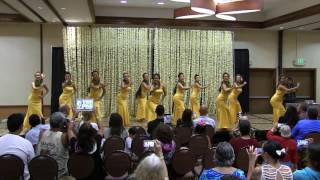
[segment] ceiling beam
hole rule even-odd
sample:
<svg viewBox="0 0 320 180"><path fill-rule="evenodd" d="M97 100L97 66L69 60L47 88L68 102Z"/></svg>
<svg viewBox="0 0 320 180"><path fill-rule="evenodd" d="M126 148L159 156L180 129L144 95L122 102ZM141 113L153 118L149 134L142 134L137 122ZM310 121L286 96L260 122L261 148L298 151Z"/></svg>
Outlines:
<svg viewBox="0 0 320 180"><path fill-rule="evenodd" d="M65 26L69 25L68 24L62 17L52 4L50 1L51 0L43 0L43 1L49 8L58 18L63 25Z"/></svg>
<svg viewBox="0 0 320 180"><path fill-rule="evenodd" d="M0 22L32 22L29 19L19 14L10 14L0 13Z"/></svg>
<svg viewBox="0 0 320 180"><path fill-rule="evenodd" d="M95 11L94 4L94 0L87 0L90 13L92 20L93 23L95 23Z"/></svg>
<svg viewBox="0 0 320 180"><path fill-rule="evenodd" d="M22 0L19 0L19 2L23 5L30 11L35 15L44 23L48 22L37 12Z"/></svg>
<svg viewBox="0 0 320 180"><path fill-rule="evenodd" d="M0 1L11 9L19 14L26 19L30 21L28 22L33 22L33 20L26 16L21 12L8 3L4 0L0 0ZM4 15L7 17L8 17L8 15ZM17 18L19 19L18 16Z"/></svg>
<svg viewBox="0 0 320 180"><path fill-rule="evenodd" d="M136 18L118 17L114 17L96 16L96 21L95 19L96 24L105 24L126 25L130 25L151 26L153 27L158 26L166 26L171 27L169 26L191 27L212 28L246 28L261 29L264 25L260 22L238 21L228 21L206 20L189 20L191 19L185 20L187 19L181 20L170 19L152 18Z"/></svg>

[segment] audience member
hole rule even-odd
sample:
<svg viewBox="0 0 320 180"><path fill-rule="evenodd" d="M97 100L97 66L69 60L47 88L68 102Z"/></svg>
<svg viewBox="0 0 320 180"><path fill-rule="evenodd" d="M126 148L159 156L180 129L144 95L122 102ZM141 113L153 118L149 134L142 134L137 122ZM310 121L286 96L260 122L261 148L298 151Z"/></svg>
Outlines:
<svg viewBox="0 0 320 180"><path fill-rule="evenodd" d="M94 113L93 111L85 111L83 112L82 113L82 121L80 121L79 126L77 129L79 129L80 128L82 124L86 123L91 124L92 127L97 131L99 131L99 120L97 120L97 123L91 122L92 117L93 119Z"/></svg>
<svg viewBox="0 0 320 180"><path fill-rule="evenodd" d="M292 131L292 136L297 140L301 140L305 138L309 133L316 132L320 132L320 120L317 120L318 116L318 110L314 107L310 107L307 112L308 116L308 119L302 120L299 121Z"/></svg>
<svg viewBox="0 0 320 180"><path fill-rule="evenodd" d="M286 154L285 158L281 161L281 163L290 167L293 169L296 169L298 160L297 148L297 144L295 140L291 138L291 130L290 126L286 125L283 125L279 128L280 136L276 135L274 135L274 132L278 130L276 129L278 128L274 127L267 133L267 139L270 140L280 143L283 148L286 149Z"/></svg>
<svg viewBox="0 0 320 180"><path fill-rule="evenodd" d="M89 123L84 123L80 126L79 131L77 136L74 135L73 130L73 123L69 123L71 124L68 127L68 134L70 145L70 153L84 154L88 154L89 155L93 158L95 167L94 171L92 172L90 176L81 180L103 180L105 176L105 174L103 168L103 163L102 159L100 155L101 143L103 136L102 127L98 133L94 127Z"/></svg>
<svg viewBox="0 0 320 180"><path fill-rule="evenodd" d="M24 165L24 179L27 180L29 179L30 175L29 176L28 165L29 161L35 156L34 151L34 149L31 143L27 140L19 136L19 135L22 131L23 127L24 116L21 114L11 114L8 118L7 123L7 127L9 131L9 133L1 137L0 138L0 155L9 154L15 155L21 159L23 161Z"/></svg>
<svg viewBox="0 0 320 180"><path fill-rule="evenodd" d="M207 125L204 120L201 120L200 122L199 120L194 129L194 134L197 135L202 135L206 137L208 141L208 148L209 148L213 147L211 145L211 141L208 135L207 134L206 129L208 128L206 127L211 125Z"/></svg>
<svg viewBox="0 0 320 180"><path fill-rule="evenodd" d="M38 146L37 149L37 155L47 155L51 157L57 161L58 165L58 172L59 178L68 174L67 167L67 162L69 157L68 146L68 136L66 131L67 131L69 123L64 114L60 112L56 112L51 115L49 122L50 122L50 130L46 130L40 133Z"/></svg>
<svg viewBox="0 0 320 180"><path fill-rule="evenodd" d="M155 141L155 153L157 154L152 154L143 159L139 164L134 173L129 179L134 180L169 180L168 175L166 164L164 160L164 156L162 152L162 149L161 142L157 141Z"/></svg>
<svg viewBox="0 0 320 180"><path fill-rule="evenodd" d="M131 148L132 142L136 135L137 129L136 127L132 127L127 131L129 132L129 136L126 138L125 143L125 151L129 153L131 152Z"/></svg>
<svg viewBox="0 0 320 180"><path fill-rule="evenodd" d="M204 169L200 176L198 180L212 180L219 179L226 175L230 175L238 177L242 180L245 180L246 178L245 174L242 170L232 167L233 163L234 163L235 157L234 151L232 147L229 143L225 142L221 142L223 143L219 143L216 149L215 155L214 156L216 167L211 169L205 170Z"/></svg>
<svg viewBox="0 0 320 180"><path fill-rule="evenodd" d="M173 139L174 135L173 131L172 130L169 126L164 124L160 124L155 131L155 138L161 142L162 151L164 156L164 158L167 164L171 163L170 162L174 152L175 152L176 145Z"/></svg>
<svg viewBox="0 0 320 180"><path fill-rule="evenodd" d="M125 140L128 135L128 133L124 127L123 125L123 121L121 116L117 113L112 113L110 116L109 123L109 127L104 129L104 135L105 139L109 138L111 136L118 136Z"/></svg>
<svg viewBox="0 0 320 180"><path fill-rule="evenodd" d="M320 155L319 157L320 151L320 142L315 142L317 143L313 143L308 146L308 158L309 166L301 170L298 170L294 172L293 176L294 180L319 180L320 178Z"/></svg>
<svg viewBox="0 0 320 180"><path fill-rule="evenodd" d="M238 128L240 132L240 137L234 137L230 140L230 144L231 144L234 150L235 154L236 154L243 148L245 148L251 146L257 147L258 144L256 139L251 138L250 134L251 130L251 126L250 121L246 120L240 120L238 124Z"/></svg>
<svg viewBox="0 0 320 180"><path fill-rule="evenodd" d="M182 118L177 121L177 127L188 127L193 128L193 113L191 109L185 109L182 115Z"/></svg>
<svg viewBox="0 0 320 180"><path fill-rule="evenodd" d="M285 94L284 97L284 104L289 103L295 103L296 101L296 91L292 91L290 92ZM287 77L287 83L286 88L288 88L288 89L296 87L297 85L294 81L292 77Z"/></svg>
<svg viewBox="0 0 320 180"><path fill-rule="evenodd" d="M202 120L207 124L205 125L209 125L213 127L214 129L215 127L215 120L213 119L208 116L208 110L207 106L203 105L200 108L199 113L200 111L200 115L199 118L198 118L193 121L193 123L195 128L196 124L199 124L197 123Z"/></svg>
<svg viewBox="0 0 320 180"><path fill-rule="evenodd" d="M59 112L63 113L65 116L65 117L69 117L70 109L71 108L67 105L63 105L59 107Z"/></svg>
<svg viewBox="0 0 320 180"><path fill-rule="evenodd" d="M304 103L300 103L297 108L298 116L299 116L299 120L303 119L307 119L307 104L303 102Z"/></svg>
<svg viewBox="0 0 320 180"><path fill-rule="evenodd" d="M149 122L147 126L147 131L151 138L153 139L154 137L154 131L157 127L159 124L163 124L164 122L164 116L165 110L163 105L159 105L157 106L155 112L156 110L157 118L154 120Z"/></svg>
<svg viewBox="0 0 320 180"><path fill-rule="evenodd" d="M31 125L31 129L26 133L25 138L30 141L34 148L35 150L39 140L39 135L41 130L46 130L50 129L50 126L41 124L41 120L39 116L35 114L32 114L29 118L29 124Z"/></svg>
<svg viewBox="0 0 320 180"><path fill-rule="evenodd" d="M275 141L268 141L263 145L263 149L262 156L264 160L264 164L261 166L255 168L255 162L256 160L258 155L256 149L255 151L253 147L250 147L248 152L249 156L249 164L248 179L252 179L257 180L264 179L277 180L275 179L292 180L293 178L291 168L287 166L280 163L280 160L284 158L286 155L285 149L281 146L281 144ZM250 170L254 169L254 171L253 172Z"/></svg>
<svg viewBox="0 0 320 180"><path fill-rule="evenodd" d="M299 120L299 115L295 106L290 106L292 105L288 106L282 120L280 121L279 119L279 123L286 124L290 126L290 128L292 128L296 125Z"/></svg>

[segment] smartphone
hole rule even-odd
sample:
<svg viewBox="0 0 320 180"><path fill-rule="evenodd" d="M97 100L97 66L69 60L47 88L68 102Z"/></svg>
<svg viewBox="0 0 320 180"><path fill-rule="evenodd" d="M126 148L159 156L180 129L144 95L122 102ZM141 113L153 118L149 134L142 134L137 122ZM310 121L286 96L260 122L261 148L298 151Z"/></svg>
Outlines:
<svg viewBox="0 0 320 180"><path fill-rule="evenodd" d="M94 103L93 99L77 99L76 102L76 109L78 112L85 111L93 111L94 107Z"/></svg>
<svg viewBox="0 0 320 180"><path fill-rule="evenodd" d="M262 155L263 153L263 149L261 148L256 148L256 151L258 155Z"/></svg>
<svg viewBox="0 0 320 180"><path fill-rule="evenodd" d="M145 146L143 147L147 149L154 148L155 144L154 140L144 140L143 145Z"/></svg>
<svg viewBox="0 0 320 180"><path fill-rule="evenodd" d="M309 145L309 141L305 140L298 140L297 143L298 146L308 146Z"/></svg>
<svg viewBox="0 0 320 180"><path fill-rule="evenodd" d="M171 122L171 114L165 114L164 117L164 123L166 124L170 124Z"/></svg>

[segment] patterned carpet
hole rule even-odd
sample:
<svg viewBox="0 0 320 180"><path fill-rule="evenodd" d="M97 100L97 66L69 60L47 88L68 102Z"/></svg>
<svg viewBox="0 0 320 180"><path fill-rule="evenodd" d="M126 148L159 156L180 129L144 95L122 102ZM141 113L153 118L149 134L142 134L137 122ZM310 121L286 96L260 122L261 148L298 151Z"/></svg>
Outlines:
<svg viewBox="0 0 320 180"><path fill-rule="evenodd" d="M251 123L253 128L260 130L267 130L271 129L272 125L272 115L270 114L249 114L248 117ZM4 119L0 121L0 136L6 133L7 133L6 123L6 119ZM147 122L138 122L134 121L130 124L133 126L141 126L146 128L147 124ZM104 118L102 122L103 126L107 127L108 125L108 119L106 118Z"/></svg>

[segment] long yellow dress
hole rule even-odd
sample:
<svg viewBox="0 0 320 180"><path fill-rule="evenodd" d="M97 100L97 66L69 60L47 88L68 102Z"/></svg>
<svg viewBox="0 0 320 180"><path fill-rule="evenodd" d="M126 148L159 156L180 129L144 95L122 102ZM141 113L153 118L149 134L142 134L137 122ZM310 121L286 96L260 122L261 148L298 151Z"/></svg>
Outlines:
<svg viewBox="0 0 320 180"><path fill-rule="evenodd" d="M235 126L237 122L237 114L240 112L242 112L242 109L240 104L238 100L238 96L242 93L242 88L240 87L236 87L238 88L233 88L231 92L228 97L229 107L230 115L230 119L233 126Z"/></svg>
<svg viewBox="0 0 320 180"><path fill-rule="evenodd" d="M233 127L230 117L230 112L227 103L227 99L229 94L230 93L224 90L222 88L221 91L217 97L216 100L216 114L218 122L219 122L218 127L219 128L225 128L229 129Z"/></svg>
<svg viewBox="0 0 320 180"><path fill-rule="evenodd" d="M120 115L121 116L123 121L123 125L128 126L130 123L129 115L128 104L128 98L129 92L131 89L131 87L126 87L128 88L121 88L121 89L117 96L117 111Z"/></svg>
<svg viewBox="0 0 320 180"><path fill-rule="evenodd" d="M31 127L29 123L29 117L34 114L38 115L39 117L43 118L42 109L42 101L41 97L43 92L43 88L39 88L35 89L32 89L32 91L28 98L28 106L27 113L26 113L23 125L23 129L28 129Z"/></svg>
<svg viewBox="0 0 320 180"><path fill-rule="evenodd" d="M159 88L154 91L153 92L151 97L149 96L150 97L147 102L146 117L147 120L150 121L156 119L157 116L155 111L157 106L160 104L161 98L164 93L163 88Z"/></svg>
<svg viewBox="0 0 320 180"><path fill-rule="evenodd" d="M72 118L73 116L74 100L74 87L72 86L65 86L63 89L63 91L59 98L59 104L60 106L64 105L68 105L69 109L69 116L67 117Z"/></svg>
<svg viewBox="0 0 320 180"><path fill-rule="evenodd" d="M142 120L146 119L146 107L148 91L150 91L142 85L141 86L141 93L140 97L139 97L135 100L137 100L137 107L136 116L136 120Z"/></svg>
<svg viewBox="0 0 320 180"><path fill-rule="evenodd" d="M176 91L175 95L173 97L173 102L174 106L173 111L173 117L172 122L175 126L177 122L177 120L181 118L184 110L185 110L184 101L184 90L179 88L177 88Z"/></svg>
<svg viewBox="0 0 320 180"><path fill-rule="evenodd" d="M103 92L103 88L99 87L100 88L90 88L89 97L90 99L91 97L94 101L95 112L95 116L93 116L92 121L92 122L96 122L98 118L98 120L100 120L102 116L101 115L101 107L102 103L100 99Z"/></svg>
<svg viewBox="0 0 320 180"><path fill-rule="evenodd" d="M200 107L200 87L199 87L195 85L193 85L192 90L192 92L190 98L191 109L196 115L196 117L199 117L200 115L200 111L199 113Z"/></svg>
<svg viewBox="0 0 320 180"><path fill-rule="evenodd" d="M283 105L283 96L285 95L285 91L278 89L277 89L275 94L274 94L270 100L270 103L273 109L273 123L276 124L277 124L280 117L284 115L286 110L285 109Z"/></svg>

